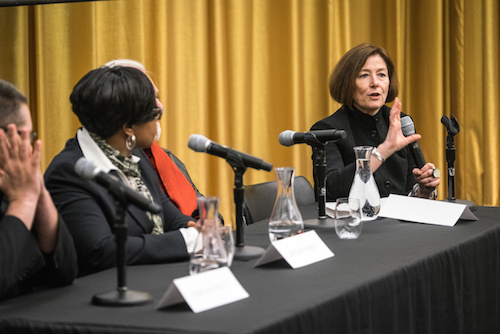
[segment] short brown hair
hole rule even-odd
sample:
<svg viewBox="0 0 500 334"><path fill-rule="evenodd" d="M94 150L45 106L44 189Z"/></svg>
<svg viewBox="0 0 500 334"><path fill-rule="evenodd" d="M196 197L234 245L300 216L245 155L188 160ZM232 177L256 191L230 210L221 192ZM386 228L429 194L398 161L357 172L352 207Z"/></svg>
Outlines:
<svg viewBox="0 0 500 334"><path fill-rule="evenodd" d="M363 43L349 50L339 61L330 75L329 88L331 97L338 102L347 106L352 109L353 107L353 98L355 90L355 79L369 57L375 55L380 55L385 62L388 70L388 74L390 82L386 102L392 102L399 93L399 85L394 65L388 53L385 49L378 47L368 43Z"/></svg>
<svg viewBox="0 0 500 334"><path fill-rule="evenodd" d="M9 124L15 124L18 126L24 123L23 116L19 112L21 104L27 104L27 100L25 96L17 90L15 86L8 82L4 80L0 79L0 126L6 126Z"/></svg>

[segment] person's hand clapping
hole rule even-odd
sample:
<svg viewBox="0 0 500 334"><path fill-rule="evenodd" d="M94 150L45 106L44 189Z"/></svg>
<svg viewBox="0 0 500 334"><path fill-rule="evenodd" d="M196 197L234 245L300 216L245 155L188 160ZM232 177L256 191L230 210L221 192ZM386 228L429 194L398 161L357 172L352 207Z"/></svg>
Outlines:
<svg viewBox="0 0 500 334"><path fill-rule="evenodd" d="M9 207L5 215L14 215L21 219L28 229L31 229L36 209L40 194L42 182L40 180L41 175L39 166L40 162L41 142L37 141L32 149L29 131L25 128L19 128L19 132L14 124L7 125L7 134L0 128L0 189L7 197L9 201Z"/></svg>

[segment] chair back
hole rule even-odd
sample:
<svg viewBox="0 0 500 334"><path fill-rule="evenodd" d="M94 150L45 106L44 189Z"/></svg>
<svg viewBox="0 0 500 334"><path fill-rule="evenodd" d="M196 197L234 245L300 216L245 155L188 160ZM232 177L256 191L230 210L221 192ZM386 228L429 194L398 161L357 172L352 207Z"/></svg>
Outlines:
<svg viewBox="0 0 500 334"><path fill-rule="evenodd" d="M270 218L275 202L277 194L277 181L269 181L262 183L244 186L244 211L246 224L249 224ZM315 201L314 189L308 180L303 176L296 176L294 179L294 194L298 207L309 204L316 202Z"/></svg>

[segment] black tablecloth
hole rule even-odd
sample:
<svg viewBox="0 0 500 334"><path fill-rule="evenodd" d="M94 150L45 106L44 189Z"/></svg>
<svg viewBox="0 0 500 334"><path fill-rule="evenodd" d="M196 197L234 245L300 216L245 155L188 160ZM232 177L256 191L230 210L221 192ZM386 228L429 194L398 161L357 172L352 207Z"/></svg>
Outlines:
<svg viewBox="0 0 500 334"><path fill-rule="evenodd" d="M334 253L335 257L298 269L292 269L282 260L257 268L252 267L256 260L245 262L235 261L231 269L250 297L240 301L198 314L193 313L185 303L157 311L155 306L173 279L188 275L188 263L178 263L127 267L129 289L151 292L154 303L141 306L115 308L90 305L92 295L114 289L116 285L116 270L112 269L76 280L72 286L38 292L0 303L0 332L69 333L328 333L500 333L500 208L480 207L474 212L480 221L459 221L455 227L445 227L381 219L366 223L358 240L340 240L332 229L318 229L317 233ZM267 247L269 242L266 224L262 222L248 226L245 231L246 245Z"/></svg>

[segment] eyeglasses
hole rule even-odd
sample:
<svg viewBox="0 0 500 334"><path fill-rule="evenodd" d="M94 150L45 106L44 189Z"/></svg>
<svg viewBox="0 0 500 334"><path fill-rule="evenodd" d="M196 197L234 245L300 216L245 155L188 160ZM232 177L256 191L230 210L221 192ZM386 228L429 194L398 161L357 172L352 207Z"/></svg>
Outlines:
<svg viewBox="0 0 500 334"><path fill-rule="evenodd" d="M37 138L37 133L35 132L30 132L30 137L31 143L35 142ZM8 131L9 130L5 127L0 127L0 129L2 129L6 134ZM21 133L18 129L17 133L20 135L21 135Z"/></svg>
<svg viewBox="0 0 500 334"><path fill-rule="evenodd" d="M154 120L161 120L161 119L163 112L163 108L159 107L154 107L153 110Z"/></svg>

